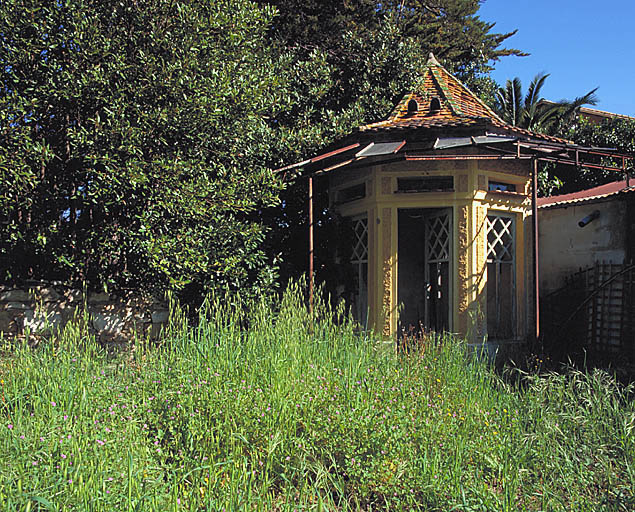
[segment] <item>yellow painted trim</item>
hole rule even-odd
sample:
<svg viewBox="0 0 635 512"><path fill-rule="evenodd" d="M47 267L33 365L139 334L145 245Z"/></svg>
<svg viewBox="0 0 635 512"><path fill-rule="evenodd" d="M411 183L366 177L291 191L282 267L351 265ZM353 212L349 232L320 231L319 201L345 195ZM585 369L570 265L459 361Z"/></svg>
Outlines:
<svg viewBox="0 0 635 512"><path fill-rule="evenodd" d="M516 329L520 338L527 334L529 309L527 295L529 279L526 250L527 236L525 223L530 213L530 198L524 194L512 195L498 194L479 189L479 175L484 176L486 185L489 180L511 183L529 190L528 176L479 169L478 161L462 161L454 170L447 170L448 162L442 162L446 167L431 170L420 168L413 162L408 162L407 169L397 167L393 164L372 166L366 175L333 186L333 199L339 190L364 182L368 185L366 198L334 206L342 216L353 217L366 214L368 218L369 234L368 291L369 323L375 330L388 336L397 336L398 314L398 210L412 208L450 208L452 212L452 265L450 289L450 330L465 335L469 331L480 333L484 327L480 323L474 326L466 325L470 318L468 311L482 311L486 315L486 233L478 231L484 229L485 216L490 212L511 215L515 217L516 271ZM395 193L397 177L430 176L454 176L455 192ZM465 215L465 240L459 241L460 218ZM460 175L467 176L461 183L465 191L458 192Z"/></svg>
<svg viewBox="0 0 635 512"><path fill-rule="evenodd" d="M516 303L517 315L516 319L517 323L516 329L517 337L525 337L526 331L526 301L524 300L527 283L527 275L525 271L525 260L526 256L524 248L525 246L525 230L524 215L520 213L516 215L516 270Z"/></svg>
<svg viewBox="0 0 635 512"><path fill-rule="evenodd" d="M398 334L398 296L397 291L398 281L397 277L398 251L398 211L396 207L392 207L391 210L391 247L392 279L391 286L392 298L390 316L391 334L396 337Z"/></svg>

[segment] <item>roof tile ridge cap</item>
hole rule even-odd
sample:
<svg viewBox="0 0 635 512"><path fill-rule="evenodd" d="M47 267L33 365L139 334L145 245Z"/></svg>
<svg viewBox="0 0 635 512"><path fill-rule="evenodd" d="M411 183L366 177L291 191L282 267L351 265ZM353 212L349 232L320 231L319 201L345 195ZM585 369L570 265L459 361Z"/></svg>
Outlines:
<svg viewBox="0 0 635 512"><path fill-rule="evenodd" d="M440 68L453 80L462 88L474 98L481 106L485 108L488 113L494 118L502 123L507 125L507 123L501 118L480 98L462 83L462 81L457 78L452 74L447 71L443 66L439 65Z"/></svg>
<svg viewBox="0 0 635 512"><path fill-rule="evenodd" d="M436 67L444 69L441 65L437 63L436 65L428 65L427 68L431 73L431 75L439 88L442 92L451 109L455 115L464 115L460 107L454 100L449 93L449 88L446 82L440 75Z"/></svg>

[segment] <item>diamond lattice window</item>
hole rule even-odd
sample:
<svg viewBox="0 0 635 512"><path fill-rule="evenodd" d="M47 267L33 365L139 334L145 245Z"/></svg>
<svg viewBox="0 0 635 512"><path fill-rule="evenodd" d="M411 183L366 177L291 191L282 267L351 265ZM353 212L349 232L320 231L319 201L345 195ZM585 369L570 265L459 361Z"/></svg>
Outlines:
<svg viewBox="0 0 635 512"><path fill-rule="evenodd" d="M487 235L486 247L487 253L487 330L489 338L501 340L514 338L515 333L515 235L513 218L499 215L488 215L486 219Z"/></svg>
<svg viewBox="0 0 635 512"><path fill-rule="evenodd" d="M449 215L441 215L432 217L427 220L427 244L426 251L428 263L440 262L449 260L450 248L450 219Z"/></svg>
<svg viewBox="0 0 635 512"><path fill-rule="evenodd" d="M366 218L362 218L354 221L353 227L354 237L354 242L351 260L352 263L358 263L367 262L368 258L368 222Z"/></svg>
<svg viewBox="0 0 635 512"><path fill-rule="evenodd" d="M355 318L363 327L367 322L368 298L368 218L359 218L353 220L353 244L350 263L354 282L352 301L352 311Z"/></svg>
<svg viewBox="0 0 635 512"><path fill-rule="evenodd" d="M488 262L509 262L513 261L513 218L499 216L489 215L486 220L487 224L487 258Z"/></svg>

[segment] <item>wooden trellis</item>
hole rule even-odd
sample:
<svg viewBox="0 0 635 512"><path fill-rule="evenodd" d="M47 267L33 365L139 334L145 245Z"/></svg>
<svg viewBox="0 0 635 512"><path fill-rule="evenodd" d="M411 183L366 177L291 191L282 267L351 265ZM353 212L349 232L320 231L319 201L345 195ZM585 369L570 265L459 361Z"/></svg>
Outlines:
<svg viewBox="0 0 635 512"><path fill-rule="evenodd" d="M635 358L635 265L628 263L597 262L594 266L580 270L567 278L565 286L545 299L542 307L551 335L551 345L566 337L571 348L582 348L592 352L609 355L622 355L629 358Z"/></svg>

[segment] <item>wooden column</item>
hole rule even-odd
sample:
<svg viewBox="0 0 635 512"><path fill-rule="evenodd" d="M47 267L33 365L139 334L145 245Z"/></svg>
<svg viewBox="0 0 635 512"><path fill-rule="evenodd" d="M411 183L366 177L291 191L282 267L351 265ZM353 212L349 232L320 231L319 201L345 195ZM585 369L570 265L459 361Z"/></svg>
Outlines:
<svg viewBox="0 0 635 512"><path fill-rule="evenodd" d="M394 278L393 271L392 215L391 208L382 208L381 222L382 280L382 294L381 301L383 316L382 334L386 337L393 335L392 311L394 306L393 289L393 282Z"/></svg>
<svg viewBox="0 0 635 512"><path fill-rule="evenodd" d="M538 182L537 178L538 170L538 160L533 158L532 185L532 216L533 256L534 301L535 317L535 340L538 341L540 334L540 307L539 284L539 249L538 244L539 240L538 225L537 198L537 194Z"/></svg>

